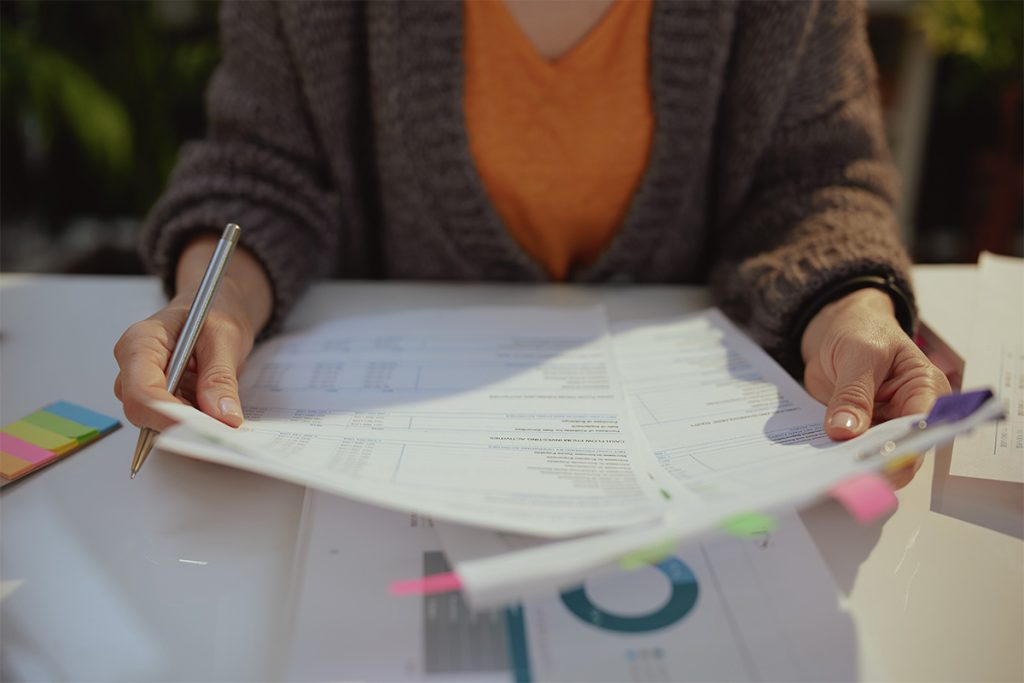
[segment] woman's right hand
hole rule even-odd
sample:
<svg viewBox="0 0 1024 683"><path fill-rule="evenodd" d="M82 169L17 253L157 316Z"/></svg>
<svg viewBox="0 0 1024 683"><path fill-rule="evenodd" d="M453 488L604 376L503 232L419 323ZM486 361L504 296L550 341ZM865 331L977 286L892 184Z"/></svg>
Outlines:
<svg viewBox="0 0 1024 683"><path fill-rule="evenodd" d="M160 400L186 403L235 428L243 422L237 378L253 346L255 335L268 320L272 304L272 292L268 278L256 258L241 247L237 248L195 345L192 356L174 397L166 391L166 369L202 276L216 245L216 237L204 238L192 242L182 253L176 276L178 293L164 308L148 318L134 324L121 336L113 351L120 370L114 384L115 395L122 401L126 418L136 426L162 430L172 422L149 407L150 402Z"/></svg>

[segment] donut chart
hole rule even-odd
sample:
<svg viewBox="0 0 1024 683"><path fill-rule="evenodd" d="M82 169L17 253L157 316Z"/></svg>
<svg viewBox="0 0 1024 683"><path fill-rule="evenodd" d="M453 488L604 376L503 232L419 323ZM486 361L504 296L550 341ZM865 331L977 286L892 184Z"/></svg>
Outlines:
<svg viewBox="0 0 1024 683"><path fill-rule="evenodd" d="M699 593L697 580L690 568L677 557L669 556L655 566L670 581L671 593L667 601L660 607L646 614L625 616L606 611L593 603L586 593L584 586L561 594L562 603L577 617L583 621L601 629L618 632L639 633L658 630L669 626L684 618L696 604Z"/></svg>

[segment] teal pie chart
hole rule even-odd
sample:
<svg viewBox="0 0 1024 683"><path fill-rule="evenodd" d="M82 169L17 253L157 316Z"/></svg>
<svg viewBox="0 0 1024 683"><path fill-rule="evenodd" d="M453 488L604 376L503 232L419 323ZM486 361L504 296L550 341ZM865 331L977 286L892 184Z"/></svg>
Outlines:
<svg viewBox="0 0 1024 683"><path fill-rule="evenodd" d="M562 603L577 617L583 621L601 629L618 632L637 633L654 631L665 628L684 618L696 604L699 594L698 583L691 569L677 557L669 556L655 566L669 580L671 588L670 596L662 606L645 614L625 616L607 611L592 602L583 587L561 593Z"/></svg>

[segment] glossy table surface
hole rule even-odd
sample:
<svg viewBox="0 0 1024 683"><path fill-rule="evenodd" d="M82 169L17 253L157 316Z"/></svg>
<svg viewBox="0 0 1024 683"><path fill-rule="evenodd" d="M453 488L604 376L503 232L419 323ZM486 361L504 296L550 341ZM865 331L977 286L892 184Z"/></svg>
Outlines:
<svg viewBox="0 0 1024 683"><path fill-rule="evenodd" d="M275 677L288 636L288 587L304 491L288 483L156 452L133 482L127 474L138 431L126 423L122 429L77 454L2 490L0 550L0 680L255 680ZM912 483L898 493L901 508L882 524L860 528L835 503L822 503L801 514L837 583L840 603L855 621L861 678L899 680L1021 680L1024 676L1024 544L1018 536L934 510L933 490L942 475L930 456ZM60 398L112 415L122 416L111 387L117 370L110 350L123 329L160 307L163 298L152 278L0 275L0 418L7 423ZM575 306L604 302L615 318L693 311L709 304L703 289L673 287L593 288L330 282L314 287L288 321L295 328L343 311L389 310L457 303ZM975 272L971 266L918 267L915 273L922 318L962 354L968 339Z"/></svg>

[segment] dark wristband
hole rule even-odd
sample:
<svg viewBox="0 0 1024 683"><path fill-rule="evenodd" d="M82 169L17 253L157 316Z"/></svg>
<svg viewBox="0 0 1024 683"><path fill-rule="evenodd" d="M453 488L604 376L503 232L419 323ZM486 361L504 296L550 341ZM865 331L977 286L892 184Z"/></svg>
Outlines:
<svg viewBox="0 0 1024 683"><path fill-rule="evenodd" d="M822 290L804 307L793 326L783 365L795 378L802 379L804 365L801 350L801 343L803 335L811 321L825 306L859 289L872 288L887 292L893 303L895 316L900 326L909 336L914 337L914 313L910 295L899 284L893 275L863 275L843 280Z"/></svg>

